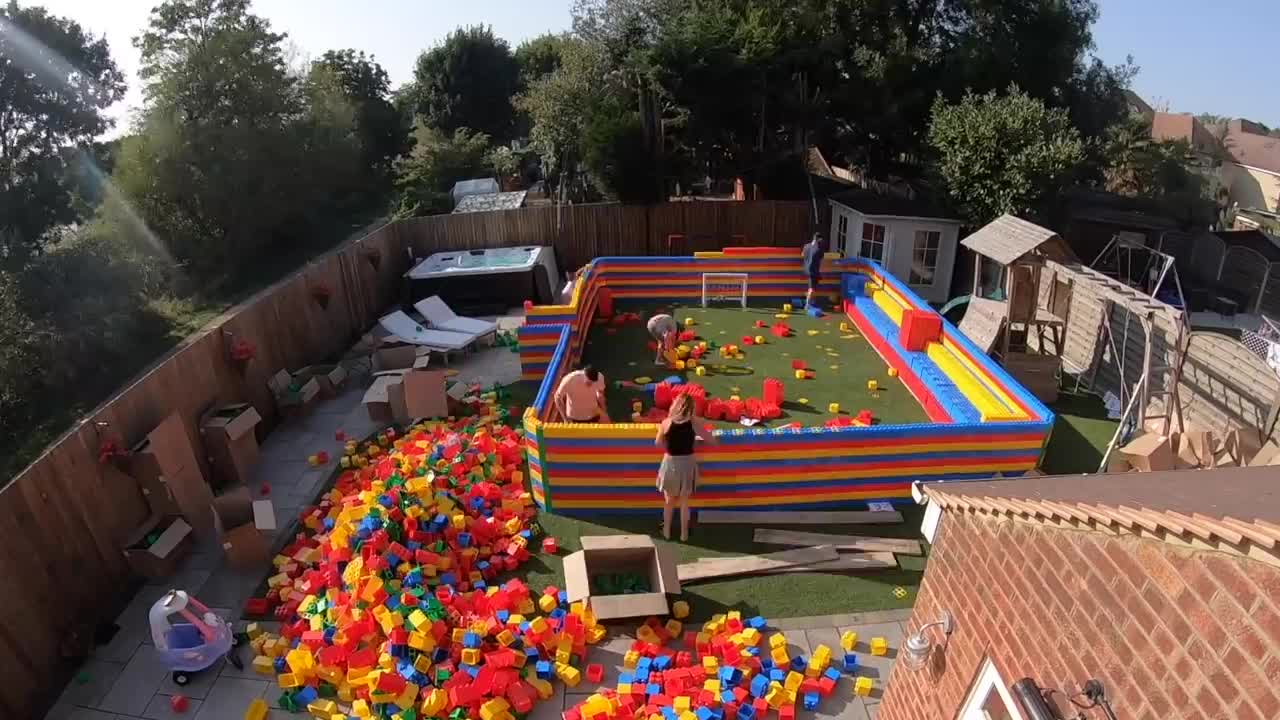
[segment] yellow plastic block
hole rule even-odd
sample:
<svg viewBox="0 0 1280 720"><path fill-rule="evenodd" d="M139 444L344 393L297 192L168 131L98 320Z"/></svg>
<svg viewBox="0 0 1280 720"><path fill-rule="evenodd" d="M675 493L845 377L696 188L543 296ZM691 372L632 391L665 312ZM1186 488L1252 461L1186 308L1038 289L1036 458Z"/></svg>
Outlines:
<svg viewBox="0 0 1280 720"><path fill-rule="evenodd" d="M540 634L544 632L549 628L545 618L538 617L530 621L530 629L536 634Z"/></svg>
<svg viewBox="0 0 1280 720"><path fill-rule="evenodd" d="M825 663L829 663L832 656L832 652L830 648L824 644L819 644L814 650L812 654L812 659Z"/></svg>
<svg viewBox="0 0 1280 720"><path fill-rule="evenodd" d="M874 656L883 656L887 654L888 648L888 644L886 638L882 637L874 637L871 641L870 646L871 654Z"/></svg>
<svg viewBox="0 0 1280 720"><path fill-rule="evenodd" d="M787 644L787 639L783 633L776 633L769 637L769 644L770 648L785 648Z"/></svg>
<svg viewBox="0 0 1280 720"><path fill-rule="evenodd" d="M510 630L504 629L497 634L497 641L504 646L510 646L515 640L515 636Z"/></svg>
<svg viewBox="0 0 1280 720"><path fill-rule="evenodd" d="M713 678L709 678L704 681L703 689L715 693L719 693L721 688L720 680Z"/></svg>
<svg viewBox="0 0 1280 720"><path fill-rule="evenodd" d="M684 712L690 710L691 700L688 696L677 696L674 700L673 707L678 712Z"/></svg>
<svg viewBox="0 0 1280 720"><path fill-rule="evenodd" d="M569 687L576 687L581 681L581 674L578 669L566 663L557 662L555 666L556 675Z"/></svg>
<svg viewBox="0 0 1280 720"><path fill-rule="evenodd" d="M834 414L840 412L840 403L832 402L834 403L829 403L828 408L829 412Z"/></svg>
<svg viewBox="0 0 1280 720"><path fill-rule="evenodd" d="M719 666L717 658L710 655L702 657L702 665L705 671L710 674L714 673L718 670Z"/></svg>
<svg viewBox="0 0 1280 720"><path fill-rule="evenodd" d="M597 643L605 637L607 633L605 626L596 625L589 628L586 633L586 639L588 643L593 644Z"/></svg>
<svg viewBox="0 0 1280 720"><path fill-rule="evenodd" d="M367 718L371 717L372 713L367 701L363 699L357 699L352 702L351 707L352 714L361 718Z"/></svg>
<svg viewBox="0 0 1280 720"><path fill-rule="evenodd" d="M554 692L554 688L551 683L540 678L532 677L525 680L529 685L533 687L541 699L547 699L553 696Z"/></svg>
<svg viewBox="0 0 1280 720"><path fill-rule="evenodd" d="M302 647L291 650L286 656L286 662L291 671L295 674L306 676L314 669L315 665L314 658L309 650Z"/></svg>
<svg viewBox="0 0 1280 720"><path fill-rule="evenodd" d="M430 621L426 614L420 609L416 609L408 616L408 623L415 631L425 625L429 625Z"/></svg>
<svg viewBox="0 0 1280 720"><path fill-rule="evenodd" d="M789 671L785 677L783 687L789 692L794 693L804 681L804 676L799 673L794 671Z"/></svg>
<svg viewBox="0 0 1280 720"><path fill-rule="evenodd" d="M337 704L334 701L326 699L319 699L307 705L308 712L314 717L324 720L329 720L330 717L338 712Z"/></svg>
<svg viewBox="0 0 1280 720"><path fill-rule="evenodd" d="M461 659L464 664L471 665L478 665L482 657L481 651L477 648L464 648L461 654Z"/></svg>
<svg viewBox="0 0 1280 720"><path fill-rule="evenodd" d="M421 703L420 708L425 716L435 716L444 710L448 703L448 695L446 690L435 688L425 695Z"/></svg>
<svg viewBox="0 0 1280 720"><path fill-rule="evenodd" d="M669 619L665 624L666 631L674 637L678 637L682 634L683 624L679 620Z"/></svg>
<svg viewBox="0 0 1280 720"><path fill-rule="evenodd" d="M265 700L261 698L256 698L251 702L244 715L244 720L265 720L268 715L269 709Z"/></svg>
<svg viewBox="0 0 1280 720"><path fill-rule="evenodd" d="M274 659L267 656L258 656L254 658L252 665L255 672L265 675L275 675Z"/></svg>
<svg viewBox="0 0 1280 720"><path fill-rule="evenodd" d="M867 382L867 390L870 392L874 392L878 390L878 381L874 379L868 379Z"/></svg>
<svg viewBox="0 0 1280 720"><path fill-rule="evenodd" d="M632 693L632 684L619 682L616 687L617 692L624 695Z"/></svg>
<svg viewBox="0 0 1280 720"><path fill-rule="evenodd" d="M430 652L435 648L436 644L433 637L424 633L418 632L414 632L409 634L408 643L411 648L424 652Z"/></svg>
<svg viewBox="0 0 1280 720"><path fill-rule="evenodd" d="M762 634L754 628L747 628L740 633L742 641L747 645L753 647L759 644L762 637Z"/></svg>
<svg viewBox="0 0 1280 720"><path fill-rule="evenodd" d="M283 673L279 675L277 680L279 685L283 689L289 689L299 687L303 685L303 680L292 673Z"/></svg>
<svg viewBox="0 0 1280 720"><path fill-rule="evenodd" d="M775 682L770 685L770 689L766 692L765 699L769 706L776 709L782 705L786 698L786 690L779 684Z"/></svg>
<svg viewBox="0 0 1280 720"><path fill-rule="evenodd" d="M430 668L432 663L430 654L426 653L421 653L414 662L414 668L420 672L426 673Z"/></svg>
<svg viewBox="0 0 1280 720"><path fill-rule="evenodd" d="M846 653L854 651L858 638L858 632L850 630L845 632L841 637L841 647Z"/></svg>
<svg viewBox="0 0 1280 720"><path fill-rule="evenodd" d="M872 678L866 677L858 677L855 682L854 691L856 695L864 697L870 696L871 693L874 687L874 682Z"/></svg>
<svg viewBox="0 0 1280 720"><path fill-rule="evenodd" d="M794 377L798 380L802 380L806 378L806 371L802 369L798 369L794 371Z"/></svg>
<svg viewBox="0 0 1280 720"><path fill-rule="evenodd" d="M775 664L783 666L789 664L790 660L789 656L785 647L780 648L773 648L770 653L771 658Z"/></svg>
<svg viewBox="0 0 1280 720"><path fill-rule="evenodd" d="M623 665L626 669L635 669L638 663L639 657L639 653L635 651L628 651L624 654Z"/></svg>
<svg viewBox="0 0 1280 720"><path fill-rule="evenodd" d="M252 640L258 638L264 632L258 623L254 622L255 623L249 623L245 628L245 632L251 641Z"/></svg>
<svg viewBox="0 0 1280 720"><path fill-rule="evenodd" d="M551 595L542 595L538 601L538 605L541 610L546 613L550 613L555 610L558 604L557 599Z"/></svg>

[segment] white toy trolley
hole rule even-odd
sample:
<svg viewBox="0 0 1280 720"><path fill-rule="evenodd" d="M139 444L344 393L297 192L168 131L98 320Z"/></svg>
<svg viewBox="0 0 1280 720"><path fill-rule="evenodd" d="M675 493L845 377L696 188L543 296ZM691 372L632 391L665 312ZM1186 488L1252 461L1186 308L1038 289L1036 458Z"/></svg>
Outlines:
<svg viewBox="0 0 1280 720"><path fill-rule="evenodd" d="M181 686L189 683L191 674L207 669L224 658L239 670L244 666L233 651L238 642L230 624L183 590L171 590L153 604L149 612L149 621L153 642L159 656L171 670L174 683ZM187 622L170 623L171 616L179 616Z"/></svg>

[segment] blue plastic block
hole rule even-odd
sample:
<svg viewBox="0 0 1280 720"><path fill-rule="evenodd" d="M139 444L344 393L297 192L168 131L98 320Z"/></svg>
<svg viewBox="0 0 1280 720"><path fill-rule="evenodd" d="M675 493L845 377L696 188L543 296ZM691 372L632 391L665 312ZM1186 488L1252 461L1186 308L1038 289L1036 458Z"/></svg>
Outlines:
<svg viewBox="0 0 1280 720"><path fill-rule="evenodd" d="M636 668L637 672L649 672L652 666L652 659L647 657L643 657L638 660Z"/></svg>
<svg viewBox="0 0 1280 720"><path fill-rule="evenodd" d="M753 720L756 714L754 706L750 704L744 703L738 710L738 717L742 720Z"/></svg>
<svg viewBox="0 0 1280 720"><path fill-rule="evenodd" d="M496 618L500 623L505 624L507 623L510 617L510 612L507 610L500 610L496 612Z"/></svg>
<svg viewBox="0 0 1280 720"><path fill-rule="evenodd" d="M302 705L308 704L318 699L318 693L315 687L305 686L296 693L295 698Z"/></svg>
<svg viewBox="0 0 1280 720"><path fill-rule="evenodd" d="M840 675L838 671L833 667L828 667L826 671L824 671L823 676L834 681L838 681L840 679Z"/></svg>
<svg viewBox="0 0 1280 720"><path fill-rule="evenodd" d="M619 674L618 683L623 684L630 684L636 681L632 673L628 672L624 672Z"/></svg>
<svg viewBox="0 0 1280 720"><path fill-rule="evenodd" d="M793 656L791 663L791 669L794 671L803 673L808 667L808 660L802 655Z"/></svg>
<svg viewBox="0 0 1280 720"><path fill-rule="evenodd" d="M720 698L722 703L731 703L735 701L735 697L731 690L723 690L720 694Z"/></svg>
<svg viewBox="0 0 1280 720"><path fill-rule="evenodd" d="M653 665L654 668L660 671L664 671L671 668L671 656L663 655L655 659Z"/></svg>
<svg viewBox="0 0 1280 720"><path fill-rule="evenodd" d="M710 708L704 706L697 709L696 714L699 720L711 720L712 714Z"/></svg>
<svg viewBox="0 0 1280 720"><path fill-rule="evenodd" d="M769 679L763 675L757 675L751 680L750 691L754 697L763 697L769 688Z"/></svg>
<svg viewBox="0 0 1280 720"><path fill-rule="evenodd" d="M787 674L786 669L775 668L770 670L767 677L770 682L783 682Z"/></svg>
<svg viewBox="0 0 1280 720"><path fill-rule="evenodd" d="M276 673L279 674L286 672L287 665L284 657L282 656L274 659L273 663L273 667Z"/></svg>
<svg viewBox="0 0 1280 720"><path fill-rule="evenodd" d="M842 666L845 672L851 673L856 671L858 667L857 655L850 653L844 655L843 658Z"/></svg>
<svg viewBox="0 0 1280 720"><path fill-rule="evenodd" d="M657 683L650 683L646 685L646 694L652 696L660 695L662 692L662 688L661 684Z"/></svg>
<svg viewBox="0 0 1280 720"><path fill-rule="evenodd" d="M475 632L465 632L463 640L463 644L465 648L479 648L482 640L481 636Z"/></svg>
<svg viewBox="0 0 1280 720"><path fill-rule="evenodd" d="M817 709L819 701L819 695L815 692L808 692L803 695L802 704L803 709L807 711L813 711Z"/></svg>
<svg viewBox="0 0 1280 720"><path fill-rule="evenodd" d="M552 664L547 661L538 661L535 666L535 671L538 678L545 680L549 680L553 676Z"/></svg>

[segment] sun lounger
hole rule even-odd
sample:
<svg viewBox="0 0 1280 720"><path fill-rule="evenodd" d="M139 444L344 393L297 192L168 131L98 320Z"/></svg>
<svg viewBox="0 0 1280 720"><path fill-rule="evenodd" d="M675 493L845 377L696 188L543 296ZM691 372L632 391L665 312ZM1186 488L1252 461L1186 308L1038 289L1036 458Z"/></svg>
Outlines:
<svg viewBox="0 0 1280 720"><path fill-rule="evenodd" d="M396 311L380 318L379 323L387 332L405 342L426 347L432 350L443 352L462 350L471 345L477 340L480 334L430 329L425 328L402 311Z"/></svg>
<svg viewBox="0 0 1280 720"><path fill-rule="evenodd" d="M414 309L423 316L433 329L474 334L478 337L482 337L496 333L498 325L494 322L459 316L438 296L431 296L415 304Z"/></svg>

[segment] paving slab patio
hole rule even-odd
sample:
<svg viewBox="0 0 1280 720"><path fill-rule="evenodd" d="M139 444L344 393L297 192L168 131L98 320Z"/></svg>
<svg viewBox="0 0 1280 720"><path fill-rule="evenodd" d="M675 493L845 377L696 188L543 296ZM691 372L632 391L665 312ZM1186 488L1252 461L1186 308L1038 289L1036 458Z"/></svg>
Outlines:
<svg viewBox="0 0 1280 720"><path fill-rule="evenodd" d="M167 720L180 717L198 720L239 720L252 699L263 696L273 708L272 717L295 717L275 707L280 689L247 667L241 671L224 662L191 677L189 684L179 687L157 658L148 627L147 613L152 604L171 588L186 589L221 616L239 622L240 609L261 580L264 570L245 572L226 567L216 542L200 541L174 577L142 586L117 619L119 629L111 641L96 648L46 716L46 720ZM338 429L356 439L381 429L369 420L361 401L365 388L358 380L337 397L319 406L305 419L286 421L266 438L249 484L257 498L265 481L277 510L278 535L287 532L300 507L310 504L330 476L344 444L334 438ZM850 628L858 630L861 646L878 632L890 640L891 655L873 659L866 648L858 654L867 675L876 679L877 691L871 699L852 695L852 679L843 677L837 691L813 717L836 720L867 720L874 718L881 686L896 655L908 610L776 620L769 629L785 631L791 656L808 655L818 644L827 644L839 660L839 634ZM605 666L603 683L584 682L568 690L557 682L555 696L536 705L530 720L556 720L567 704L572 705L600 686L616 685L624 654L635 638L624 629L612 628L608 639L593 649L588 661ZM519 379L519 357L504 347L482 350L452 365L462 382L505 383ZM190 707L180 715L172 711L170 700L177 693L190 698ZM312 467L306 459L324 449L332 458L327 465ZM519 322L509 317L497 319L504 328Z"/></svg>

